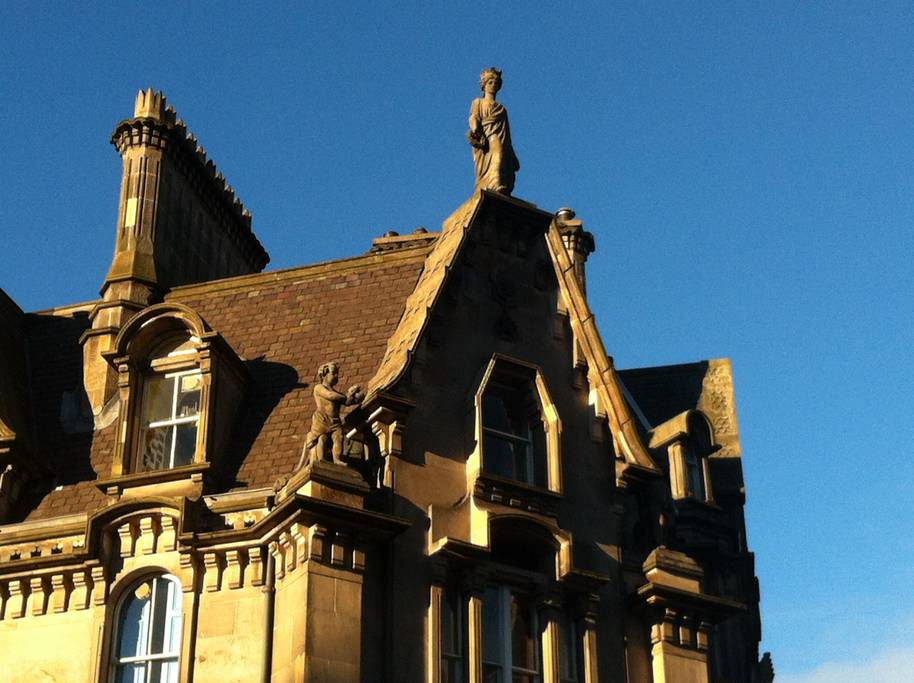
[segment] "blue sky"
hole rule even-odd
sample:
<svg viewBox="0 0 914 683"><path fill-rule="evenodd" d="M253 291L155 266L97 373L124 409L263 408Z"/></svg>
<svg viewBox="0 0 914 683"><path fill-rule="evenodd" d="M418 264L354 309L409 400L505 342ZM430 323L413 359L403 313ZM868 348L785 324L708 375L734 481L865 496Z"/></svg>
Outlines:
<svg viewBox="0 0 914 683"><path fill-rule="evenodd" d="M139 87L162 88L254 215L254 228L272 256L271 269L360 253L385 230L435 229L472 189L472 160L463 133L480 68L494 64L505 70L503 91L521 167L515 194L550 210L571 205L598 239L587 286L608 348L620 368L728 356L733 361L746 473L748 530L762 588L763 648L772 650L780 681L897 680L892 672L914 667L909 637L914 590L914 541L907 522L914 515L912 385L914 373L914 85L914 5L898 3L606 3L571 6L500 3L459 7L439 2L367 9L277 4L267 12L253 3L127 5L1 4L0 16L0 285L27 311L94 298L112 254L121 164L107 140L117 120L129 116Z"/></svg>

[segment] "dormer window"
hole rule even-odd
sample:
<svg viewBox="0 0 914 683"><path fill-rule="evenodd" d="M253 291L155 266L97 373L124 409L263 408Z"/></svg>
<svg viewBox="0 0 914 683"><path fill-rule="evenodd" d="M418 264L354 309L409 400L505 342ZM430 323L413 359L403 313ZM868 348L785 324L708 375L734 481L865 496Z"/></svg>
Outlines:
<svg viewBox="0 0 914 683"><path fill-rule="evenodd" d="M111 480L99 482L112 494L127 486L186 478L199 482L201 474L219 465L213 458L223 451L229 434L232 416L240 400L245 369L230 347L194 312L184 305L168 303L150 307L137 314L119 333L114 349L105 356L118 369L119 425Z"/></svg>
<svg viewBox="0 0 914 683"><path fill-rule="evenodd" d="M496 355L490 362L476 395L477 447L468 464L471 478L476 471L499 478L557 492L561 490L559 454L561 424L540 372L535 366Z"/></svg>
<svg viewBox="0 0 914 683"><path fill-rule="evenodd" d="M709 457L721 447L714 444L711 426L706 416L701 411L689 410L676 416L652 430L651 448L665 450L669 464L670 485L673 498L680 499L689 498L704 502L713 502Z"/></svg>

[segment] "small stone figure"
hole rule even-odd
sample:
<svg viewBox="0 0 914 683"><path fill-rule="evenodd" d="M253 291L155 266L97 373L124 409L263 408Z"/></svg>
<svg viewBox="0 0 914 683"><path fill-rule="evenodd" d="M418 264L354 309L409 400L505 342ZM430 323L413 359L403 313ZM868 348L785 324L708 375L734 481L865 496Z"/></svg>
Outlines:
<svg viewBox="0 0 914 683"><path fill-rule="evenodd" d="M492 67L483 70L480 76L480 87L485 96L473 100L471 105L467 138L473 148L476 182L476 189L486 189L509 195L514 190L515 174L521 168L512 146L507 109L494 99L502 84L501 71Z"/></svg>
<svg viewBox="0 0 914 683"><path fill-rule="evenodd" d="M364 400L365 395L358 384L350 387L345 395L333 389L339 380L339 366L334 361L321 365L316 377L320 383L315 385L313 391L316 407L312 417L311 428L306 438L301 458L296 469L307 463L312 464L319 461L332 459L333 463L344 464L342 458L344 443L344 437L340 413L342 407L358 405Z"/></svg>

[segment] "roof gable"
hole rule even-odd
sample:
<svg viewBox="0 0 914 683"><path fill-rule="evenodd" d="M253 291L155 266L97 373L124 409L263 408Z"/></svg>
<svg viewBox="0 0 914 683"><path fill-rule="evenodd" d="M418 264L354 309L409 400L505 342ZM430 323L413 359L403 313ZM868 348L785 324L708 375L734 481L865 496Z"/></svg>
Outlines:
<svg viewBox="0 0 914 683"><path fill-rule="evenodd" d="M564 246L558 227L550 215L525 202L484 190L475 194L444 221L440 238L428 258L423 272L413 292L407 300L403 318L388 342L383 362L369 384L368 401L379 394L392 389L408 368L456 261L485 204L497 203L500 209L524 213L529 221L548 222L546 241L562 297L568 311L573 334L588 364L590 383L598 400L598 410L607 416L617 453L627 467L647 473L658 473L658 468L649 455L624 396L611 360L607 355L584 293L574 274L574 266Z"/></svg>

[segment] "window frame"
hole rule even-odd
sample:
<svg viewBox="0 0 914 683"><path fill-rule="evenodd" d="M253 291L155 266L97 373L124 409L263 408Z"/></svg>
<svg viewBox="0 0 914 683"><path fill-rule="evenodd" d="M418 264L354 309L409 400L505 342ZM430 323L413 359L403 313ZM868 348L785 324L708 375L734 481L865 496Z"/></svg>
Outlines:
<svg viewBox="0 0 914 683"><path fill-rule="evenodd" d="M203 402L203 375L197 363L189 359L181 359L177 367L171 358L159 359L155 358L150 361L150 370L142 374L142 387L135 426L136 438L134 444L130 472L139 474L165 471L194 464L200 461L201 443L200 437L202 416L204 411ZM195 377L199 378L197 393L197 410L191 417L176 417L178 398L180 394L179 381L175 381L172 393L171 418L146 422L146 413L149 402L149 393L153 379L162 378L167 379L172 378ZM169 464L159 468L145 468L141 466L145 455L143 438L147 430L162 427L175 427L175 432L171 436ZM177 441L177 426L186 424L196 424L194 450L190 462L179 465L174 465L174 458ZM190 341L199 341L191 337Z"/></svg>
<svg viewBox="0 0 914 683"><path fill-rule="evenodd" d="M178 683L181 679L181 660L183 652L184 629L183 590L180 580L172 574L162 572L145 575L131 582L120 595L112 614L108 674L108 682L115 683L119 672L130 665L160 662L175 662L175 676L169 680L165 680L160 676L158 681L149 680L150 672L147 666L143 683ZM124 634L121 625L122 614L137 590L144 583L152 583L152 592L150 596L147 623L142 628L145 653L120 658L121 638ZM164 644L172 620L177 612L179 622L176 637L169 652L153 653L149 652L156 637L155 624L158 602L160 581L166 582L174 592L172 603L166 602L161 620L162 632L159 636Z"/></svg>
<svg viewBox="0 0 914 683"><path fill-rule="evenodd" d="M520 486L561 494L562 490L561 455L561 442L562 424L555 405L549 393L541 369L536 365L500 354L494 354L485 367L474 396L475 418L475 447L467 462L468 486L473 489L476 479L484 477L511 482ZM533 483L536 478L533 465L529 467L529 481L506 477L485 469L486 462L484 441L487 434L495 438L528 444L528 464L535 465L534 442L533 436L526 440L520 435L506 432L484 425L484 397L490 386L508 388L521 382L529 382L528 389L537 401L544 432L545 448L545 486Z"/></svg>
<svg viewBox="0 0 914 683"><path fill-rule="evenodd" d="M578 621L573 612L566 608L561 609L557 624L559 633L558 654L559 663L558 670L558 683L581 683L585 680L584 667L584 645ZM562 665L566 660L570 659L569 666L571 677L563 674ZM566 653L566 640L569 647ZM570 656L566 659L566 654Z"/></svg>
<svg viewBox="0 0 914 683"><path fill-rule="evenodd" d="M439 669L439 682L444 683L458 683L466 679L467 655L467 636L466 632L467 624L467 601L464 595L453 587L446 587L442 589L440 618L441 636L438 665ZM446 616L450 612L454 617L454 630L456 637L456 651L448 652L446 642ZM455 664L456 675L452 682L446 672L450 663Z"/></svg>
<svg viewBox="0 0 914 683"><path fill-rule="evenodd" d="M544 683L544 667L542 647L542 629L537 608L529 592L506 583L488 585L483 597L483 613L491 604L490 597L494 594L498 603L498 638L501 651L501 662L487 661L485 657L487 640L489 636L486 632L486 619L483 615L483 629L482 638L483 644L480 655L484 679L489 667L495 667L501 672L500 683L511 683L516 673L528 677L535 683ZM516 596L521 596L530 602L527 608L531 627L534 646L534 662L537 669L529 669L515 665L513 660L514 636L511 620L512 607Z"/></svg>

